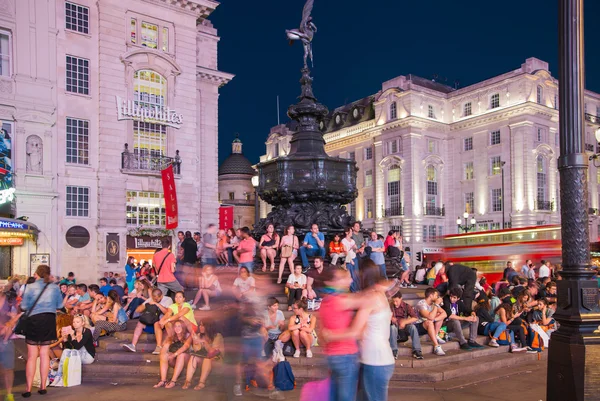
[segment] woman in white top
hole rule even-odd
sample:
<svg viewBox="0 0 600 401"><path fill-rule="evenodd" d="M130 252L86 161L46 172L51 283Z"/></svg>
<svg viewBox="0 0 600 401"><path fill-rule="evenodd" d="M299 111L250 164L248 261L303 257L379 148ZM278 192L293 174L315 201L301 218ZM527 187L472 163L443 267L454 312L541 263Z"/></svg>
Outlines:
<svg viewBox="0 0 600 401"><path fill-rule="evenodd" d="M277 283L281 285L284 268L287 261L291 273L294 269L294 260L297 256L299 247L299 242L298 238L294 234L295 230L294 226L288 226L285 231L285 235L280 239L279 245L281 249L279 269L279 274Z"/></svg>
<svg viewBox="0 0 600 401"><path fill-rule="evenodd" d="M360 280L358 275L359 273L358 259L356 256L357 246L354 240L352 239L353 229L350 227L345 230L345 238L341 242L344 247L346 255L346 268L350 273L352 279L352 283L350 287L350 291L354 293L360 291Z"/></svg>
<svg viewBox="0 0 600 401"><path fill-rule="evenodd" d="M360 303L360 306L350 328L338 331L327 331L323 333L327 341L337 341L350 338L358 338L360 347L361 375L359 392L363 395L362 399L369 401L386 401L388 397L388 390L389 382L394 372L395 360L389 343L390 325L392 314L385 292L389 286L386 279L380 276L379 268L371 259L365 259L361 264L361 278L363 290L363 294L353 299L353 303Z"/></svg>
<svg viewBox="0 0 600 401"><path fill-rule="evenodd" d="M235 294L237 299L240 300L248 295L255 290L256 285L255 280L251 275L248 268L242 265L239 270L239 276L234 281L233 285Z"/></svg>
<svg viewBox="0 0 600 401"><path fill-rule="evenodd" d="M288 311L292 311L292 306L294 302L302 299L303 290L305 290L307 285L307 279L306 275L302 274L302 265L296 265L292 274L290 274L287 281L286 286L288 290Z"/></svg>

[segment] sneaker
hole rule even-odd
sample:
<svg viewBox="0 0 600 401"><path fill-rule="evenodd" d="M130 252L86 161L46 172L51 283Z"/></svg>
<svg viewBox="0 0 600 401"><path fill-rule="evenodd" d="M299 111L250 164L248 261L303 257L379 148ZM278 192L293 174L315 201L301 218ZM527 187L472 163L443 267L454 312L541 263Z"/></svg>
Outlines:
<svg viewBox="0 0 600 401"><path fill-rule="evenodd" d="M481 345L475 341L468 341L468 344L471 348L478 349L484 348L485 347Z"/></svg>
<svg viewBox="0 0 600 401"><path fill-rule="evenodd" d="M447 343L446 342L446 341L440 337L438 336L437 335L437 340L438 344L442 345Z"/></svg>
<svg viewBox="0 0 600 401"><path fill-rule="evenodd" d="M306 353L306 357L308 358L312 358L313 356L313 354L311 350L307 350Z"/></svg>
<svg viewBox="0 0 600 401"><path fill-rule="evenodd" d="M398 352L396 349L394 352L393 350L394 359L396 359L397 361L398 357Z"/></svg>
<svg viewBox="0 0 600 401"><path fill-rule="evenodd" d="M277 390L272 390L269 395L269 399L276 400L284 400L285 398L285 397L282 392Z"/></svg>
<svg viewBox="0 0 600 401"><path fill-rule="evenodd" d="M527 351L527 348L525 347L519 347L515 344L511 344L510 348L510 352L513 353L518 352L522 352Z"/></svg>
<svg viewBox="0 0 600 401"><path fill-rule="evenodd" d="M499 345L496 340L496 339L493 338L489 341L488 346L496 348L500 346Z"/></svg>
<svg viewBox="0 0 600 401"><path fill-rule="evenodd" d="M204 306L200 308L199 309L199 310L204 311L209 311L211 310L210 306L204 305L206 306Z"/></svg>
<svg viewBox="0 0 600 401"><path fill-rule="evenodd" d="M446 355L441 346L439 345L435 347L433 353L438 356L444 356Z"/></svg>
<svg viewBox="0 0 600 401"><path fill-rule="evenodd" d="M463 343L465 344L461 344L460 347L461 350L470 351L474 348L471 348L468 343Z"/></svg>
<svg viewBox="0 0 600 401"><path fill-rule="evenodd" d="M162 348L161 346L157 346L153 352L151 353L154 355L159 355L161 352Z"/></svg>
<svg viewBox="0 0 600 401"><path fill-rule="evenodd" d="M399 287L403 288L407 288L407 285L403 283L399 285L401 286Z"/></svg>
<svg viewBox="0 0 600 401"><path fill-rule="evenodd" d="M131 352L136 352L136 348L135 345L131 344L122 344L122 348Z"/></svg>
<svg viewBox="0 0 600 401"><path fill-rule="evenodd" d="M192 310L196 310L197 309L197 305L195 304L190 304Z"/></svg>
<svg viewBox="0 0 600 401"><path fill-rule="evenodd" d="M417 288L417 286L413 284L411 284L407 287L413 289Z"/></svg>
<svg viewBox="0 0 600 401"><path fill-rule="evenodd" d="M240 396L244 395L242 394L241 385L239 384L235 384L233 388L233 392L235 396Z"/></svg>
<svg viewBox="0 0 600 401"><path fill-rule="evenodd" d="M539 352L537 351L532 348L528 346L527 348L526 346L526 353L531 354L535 354Z"/></svg>
<svg viewBox="0 0 600 401"><path fill-rule="evenodd" d="M420 360L424 359L421 351L419 350L413 350L412 355L414 359ZM441 350L441 347L440 348Z"/></svg>
<svg viewBox="0 0 600 401"><path fill-rule="evenodd" d="M296 350L293 356L295 358L299 358L300 356L300 350Z"/></svg>
<svg viewBox="0 0 600 401"><path fill-rule="evenodd" d="M303 267L302 272L304 274L306 274L310 268L310 266L308 267Z"/></svg>
<svg viewBox="0 0 600 401"><path fill-rule="evenodd" d="M5 395L4 401L14 401L14 395L12 394L9 394Z"/></svg>

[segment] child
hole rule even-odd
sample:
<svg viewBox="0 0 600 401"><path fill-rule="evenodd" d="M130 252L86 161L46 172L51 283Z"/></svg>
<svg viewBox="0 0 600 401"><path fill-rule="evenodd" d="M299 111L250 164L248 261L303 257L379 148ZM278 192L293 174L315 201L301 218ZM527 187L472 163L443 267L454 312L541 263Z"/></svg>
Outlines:
<svg viewBox="0 0 600 401"><path fill-rule="evenodd" d="M339 234L335 234L333 241L329 243L329 251L331 259L331 263L332 265L336 265L338 261L339 258L344 257L346 256L344 250L344 248L340 241L340 236Z"/></svg>

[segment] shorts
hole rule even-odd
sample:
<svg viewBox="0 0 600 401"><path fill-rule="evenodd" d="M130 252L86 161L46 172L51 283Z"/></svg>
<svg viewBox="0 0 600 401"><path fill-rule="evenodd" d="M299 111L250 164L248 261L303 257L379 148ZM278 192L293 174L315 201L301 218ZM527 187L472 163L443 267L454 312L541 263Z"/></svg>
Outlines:
<svg viewBox="0 0 600 401"><path fill-rule="evenodd" d="M416 328L418 332L418 335L421 336L427 334L429 334L428 333L427 329L425 329L422 322L420 323L414 323L414 325Z"/></svg>
<svg viewBox="0 0 600 401"><path fill-rule="evenodd" d="M143 331L143 333L151 334L155 334L154 326L152 325L145 325Z"/></svg>

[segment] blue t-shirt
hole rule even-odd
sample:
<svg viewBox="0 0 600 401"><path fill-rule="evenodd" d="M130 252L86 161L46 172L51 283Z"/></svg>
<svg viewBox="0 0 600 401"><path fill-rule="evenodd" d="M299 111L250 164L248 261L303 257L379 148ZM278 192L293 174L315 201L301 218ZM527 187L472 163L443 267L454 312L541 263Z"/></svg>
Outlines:
<svg viewBox="0 0 600 401"><path fill-rule="evenodd" d="M132 281L135 277L135 274L136 268L128 264L127 263L125 267L126 273L126 281L128 282Z"/></svg>
<svg viewBox="0 0 600 401"><path fill-rule="evenodd" d="M110 290L115 290L119 296L120 299L122 299L125 295L123 287L122 287L119 285L114 285L116 286L111 286Z"/></svg>
<svg viewBox="0 0 600 401"><path fill-rule="evenodd" d="M385 260L384 253L382 252L371 252L370 257L371 260L378 265L380 265L385 264ZM384 246L383 241L381 240L369 240L366 245L372 248L383 248Z"/></svg>
<svg viewBox="0 0 600 401"><path fill-rule="evenodd" d="M313 237L312 232L311 232L306 233L306 234L303 242L308 244L312 246L313 249L319 248L319 246L316 239ZM324 242L324 237L323 233L319 232L317 235L320 241Z"/></svg>
<svg viewBox="0 0 600 401"><path fill-rule="evenodd" d="M92 301L91 300L91 298L88 292L87 291L84 295L79 298L78 303L79 304L86 302Z"/></svg>
<svg viewBox="0 0 600 401"><path fill-rule="evenodd" d="M110 285L107 285L100 287L100 291L104 296L108 296L108 292L113 289L112 288Z"/></svg>

